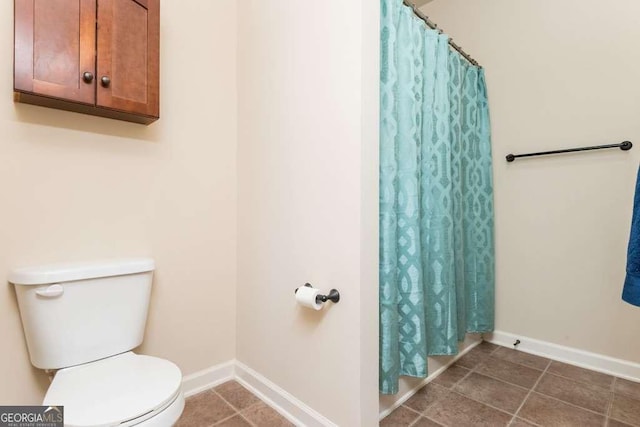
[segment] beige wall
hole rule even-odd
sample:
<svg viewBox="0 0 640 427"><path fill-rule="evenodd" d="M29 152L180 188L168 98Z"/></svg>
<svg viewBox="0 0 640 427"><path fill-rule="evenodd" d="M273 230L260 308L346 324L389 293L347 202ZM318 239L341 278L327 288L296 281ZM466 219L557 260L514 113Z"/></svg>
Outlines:
<svg viewBox="0 0 640 427"><path fill-rule="evenodd" d="M188 374L235 357L236 185L236 2L232 0L162 2L161 120L150 127L12 103L13 1L0 1L0 52L5 60L0 63L0 199L3 203L0 218L0 279L14 266L119 256L146 255L156 258L157 266L144 352L172 359ZM6 284L0 295L0 404L39 404L47 383L46 376L30 367L12 286Z"/></svg>
<svg viewBox="0 0 640 427"><path fill-rule="evenodd" d="M631 361L640 362L640 310L621 301L635 177L640 157L640 49L639 2L631 0L598 1L594 0L475 0L437 0L423 10L486 68L493 132L497 254L497 329ZM636 143L636 148L627 153L616 150L548 157L505 163L505 154L622 142L627 139Z"/></svg>
<svg viewBox="0 0 640 427"><path fill-rule="evenodd" d="M361 0L329 0L311 3L288 0L271 0L266 8L264 2L252 0L239 3L239 171L238 359L260 373L337 424L344 426L377 426L377 233L378 31L379 11L374 3ZM341 302L317 313L295 305L294 289L308 281L325 291L335 287L341 291Z"/></svg>

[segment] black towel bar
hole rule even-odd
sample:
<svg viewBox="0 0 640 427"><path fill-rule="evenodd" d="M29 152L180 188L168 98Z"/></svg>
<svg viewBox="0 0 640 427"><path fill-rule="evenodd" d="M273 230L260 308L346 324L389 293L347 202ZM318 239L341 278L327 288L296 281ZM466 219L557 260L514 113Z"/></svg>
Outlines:
<svg viewBox="0 0 640 427"><path fill-rule="evenodd" d="M584 147L549 151L532 153L513 155L515 154L510 154L506 156L507 162L513 162L516 158L527 157L540 156L545 155L565 153L574 152L595 150L613 148L619 148L624 151L630 150L634 145L629 141L625 141L618 144L612 144L596 146Z"/></svg>

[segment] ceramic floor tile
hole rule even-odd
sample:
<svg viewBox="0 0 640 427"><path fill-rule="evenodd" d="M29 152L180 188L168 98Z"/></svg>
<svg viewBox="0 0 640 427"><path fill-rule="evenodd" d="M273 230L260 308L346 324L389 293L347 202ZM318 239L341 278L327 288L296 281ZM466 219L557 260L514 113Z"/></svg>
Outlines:
<svg viewBox="0 0 640 427"><path fill-rule="evenodd" d="M625 423L623 423L618 421L610 418L608 421L607 427L634 427L630 425Z"/></svg>
<svg viewBox="0 0 640 427"><path fill-rule="evenodd" d="M615 394L611 408L610 417L615 420L634 426L640 427L640 400L633 399L625 395Z"/></svg>
<svg viewBox="0 0 640 427"><path fill-rule="evenodd" d="M446 388L434 383L429 383L421 389L413 396L404 403L404 405L420 413L424 412L427 408L429 406L438 400L446 397L450 391Z"/></svg>
<svg viewBox="0 0 640 427"><path fill-rule="evenodd" d="M640 400L640 382L634 382L619 378L617 378L614 387L614 391L619 394L622 394L635 399Z"/></svg>
<svg viewBox="0 0 640 427"><path fill-rule="evenodd" d="M613 382L613 378L612 376L589 370L560 362L552 361L552 362L548 369L549 372L581 382L593 384L605 388L609 388Z"/></svg>
<svg viewBox="0 0 640 427"><path fill-rule="evenodd" d="M546 359L483 342L413 396L404 404L379 423L384 427L431 427L446 426L453 427L498 426L529 427L533 425L550 426L575 426L584 427L604 425L604 416L593 412L606 413L613 393L610 388L614 384L615 392L607 427L640 427L640 383L619 379L613 382L613 377L558 362L551 362L548 372L541 378L542 371L550 362ZM188 398L182 415L176 427L292 427L291 423L235 381L230 381L215 388ZM512 423L510 414L518 409L531 387L540 379L535 392L528 397Z"/></svg>
<svg viewBox="0 0 640 427"><path fill-rule="evenodd" d="M421 416L419 414L403 406L401 406L383 419L379 423L380 427L406 427L412 424L416 420Z"/></svg>
<svg viewBox="0 0 640 427"><path fill-rule="evenodd" d="M236 415L232 417L215 425L215 427L252 427L252 425L239 415Z"/></svg>
<svg viewBox="0 0 640 427"><path fill-rule="evenodd" d="M528 390L517 386L476 373L473 373L453 388L454 390L466 396L478 401L485 403L512 414L518 409L528 394Z"/></svg>
<svg viewBox="0 0 640 427"><path fill-rule="evenodd" d="M482 362L486 360L489 356L486 351L481 350L474 348L455 362L454 366L460 366L465 368L472 369L479 365Z"/></svg>
<svg viewBox="0 0 640 427"><path fill-rule="evenodd" d="M261 402L241 412L241 414L257 427L287 427L294 425L276 411L264 403Z"/></svg>
<svg viewBox="0 0 640 427"><path fill-rule="evenodd" d="M185 408L181 417L176 425L178 427L200 427L212 425L217 422L221 421L233 415L236 411L219 396L211 390L208 390L186 399Z"/></svg>
<svg viewBox="0 0 640 427"><path fill-rule="evenodd" d="M420 417L411 427L443 427L439 424L429 419L424 417Z"/></svg>
<svg viewBox="0 0 640 427"><path fill-rule="evenodd" d="M453 365L447 369L439 375L433 380L433 383L449 388L466 376L471 370L464 368L460 366Z"/></svg>
<svg viewBox="0 0 640 427"><path fill-rule="evenodd" d="M614 378L607 375L501 347L485 342L475 348L411 398L381 422L381 426L401 427L410 425L418 427L434 427L438 425L451 427L507 425L513 418L512 427L550 426L569 427L607 426L612 427L640 427L640 383ZM527 397L527 393L535 384L537 389ZM516 410L522 405L515 418L509 414ZM610 418L605 421L605 415L610 407Z"/></svg>
<svg viewBox="0 0 640 427"><path fill-rule="evenodd" d="M532 368L542 370L546 369L551 360L549 359L522 352L517 350L501 347L493 353L493 356L514 363L526 366Z"/></svg>
<svg viewBox="0 0 640 427"><path fill-rule="evenodd" d="M512 416L470 399L456 393L451 393L448 398L438 401L427 410L424 415L433 420L443 425L448 426L461 427L490 426L494 427L501 426L507 426L511 420Z"/></svg>
<svg viewBox="0 0 640 427"><path fill-rule="evenodd" d="M256 396L246 389L236 381L229 381L214 388L215 391L234 407L238 410L242 410L260 401Z"/></svg>
<svg viewBox="0 0 640 427"><path fill-rule="evenodd" d="M490 343L486 341L483 341L473 349L482 352L486 354L491 354L501 346L498 346L498 345Z"/></svg>
<svg viewBox="0 0 640 427"><path fill-rule="evenodd" d="M534 392L528 397L523 406L518 413L518 417L543 426L557 426L596 427L603 427L605 419L603 415L599 415L594 413L542 395Z"/></svg>
<svg viewBox="0 0 640 427"><path fill-rule="evenodd" d="M535 427L536 425L529 422L525 420L519 418L515 418L509 426L510 427Z"/></svg>
<svg viewBox="0 0 640 427"><path fill-rule="evenodd" d="M622 422L614 420L613 418L609 418L607 421L607 427L633 427L632 425L626 424Z"/></svg>
<svg viewBox="0 0 640 427"><path fill-rule="evenodd" d="M542 374L542 371L534 369L521 365L516 364L500 359L493 357L491 357L476 369L478 372L520 386L531 389Z"/></svg>
<svg viewBox="0 0 640 427"><path fill-rule="evenodd" d="M552 374L546 373L535 388L536 392L550 396L561 400L599 413L606 414L611 397L611 393L608 389L604 389L600 387L572 380Z"/></svg>

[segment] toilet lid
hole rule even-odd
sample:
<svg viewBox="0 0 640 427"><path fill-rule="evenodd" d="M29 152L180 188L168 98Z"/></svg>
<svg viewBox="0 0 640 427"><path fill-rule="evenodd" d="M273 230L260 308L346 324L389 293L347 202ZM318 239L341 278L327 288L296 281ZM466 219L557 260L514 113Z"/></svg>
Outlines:
<svg viewBox="0 0 640 427"><path fill-rule="evenodd" d="M63 405L64 409L65 426L115 426L162 408L172 402L180 391L182 377L181 372L175 364L163 359L129 352L86 364L60 370L56 373L42 404L47 406Z"/></svg>

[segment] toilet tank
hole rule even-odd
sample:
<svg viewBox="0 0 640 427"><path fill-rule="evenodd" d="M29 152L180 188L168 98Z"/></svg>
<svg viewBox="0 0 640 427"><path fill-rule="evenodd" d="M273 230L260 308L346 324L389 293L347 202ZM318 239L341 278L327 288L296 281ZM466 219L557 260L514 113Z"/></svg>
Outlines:
<svg viewBox="0 0 640 427"><path fill-rule="evenodd" d="M143 340L151 288L153 271L155 266L152 258L135 258L88 263L62 264L16 269L10 272L8 280L15 285L19 308L31 362L36 367L43 369L57 369L90 362L128 351L140 345Z"/></svg>

